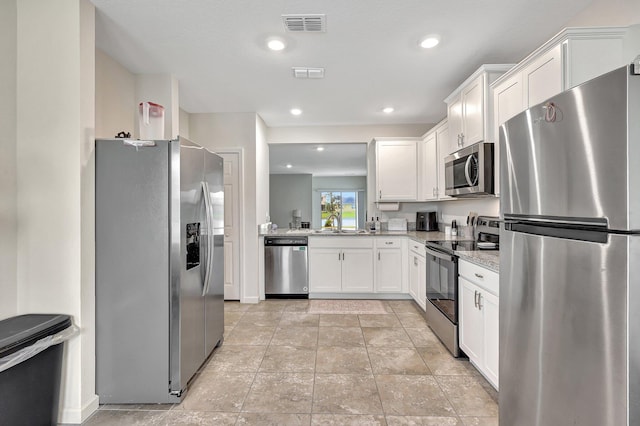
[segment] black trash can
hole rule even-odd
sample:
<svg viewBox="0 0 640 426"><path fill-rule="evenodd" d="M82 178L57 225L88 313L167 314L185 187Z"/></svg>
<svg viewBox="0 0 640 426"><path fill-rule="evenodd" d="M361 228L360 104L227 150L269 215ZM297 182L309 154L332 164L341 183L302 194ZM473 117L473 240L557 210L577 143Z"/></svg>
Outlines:
<svg viewBox="0 0 640 426"><path fill-rule="evenodd" d="M64 345L59 339L49 339L36 344L40 340L63 331L72 326L71 316L67 315L45 314L29 314L10 318L0 321L0 367L10 365L5 361L10 360L12 364L20 360L19 355L27 357L37 350L42 351L0 372L0 424L16 426L23 425L57 425L63 349Z"/></svg>

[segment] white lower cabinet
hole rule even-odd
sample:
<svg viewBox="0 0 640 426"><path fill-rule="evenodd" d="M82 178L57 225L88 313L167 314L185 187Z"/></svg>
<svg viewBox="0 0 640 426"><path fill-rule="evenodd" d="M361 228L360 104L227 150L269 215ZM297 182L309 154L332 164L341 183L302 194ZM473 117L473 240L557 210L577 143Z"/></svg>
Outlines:
<svg viewBox="0 0 640 426"><path fill-rule="evenodd" d="M409 257L409 292L418 305L423 309L426 309L426 257L424 249L424 245L410 240L409 245L408 259Z"/></svg>
<svg viewBox="0 0 640 426"><path fill-rule="evenodd" d="M466 353L470 360L495 388L498 389L499 345L499 324L498 320L499 308L499 275L494 272L461 259L459 263L459 336L461 349Z"/></svg>
<svg viewBox="0 0 640 426"><path fill-rule="evenodd" d="M403 246L401 238L397 238L375 237L375 257L374 261L375 267L375 292L386 293L398 293L402 292L403 272Z"/></svg>
<svg viewBox="0 0 640 426"><path fill-rule="evenodd" d="M374 289L373 239L364 237L323 237L309 238L309 283L310 293L371 293Z"/></svg>

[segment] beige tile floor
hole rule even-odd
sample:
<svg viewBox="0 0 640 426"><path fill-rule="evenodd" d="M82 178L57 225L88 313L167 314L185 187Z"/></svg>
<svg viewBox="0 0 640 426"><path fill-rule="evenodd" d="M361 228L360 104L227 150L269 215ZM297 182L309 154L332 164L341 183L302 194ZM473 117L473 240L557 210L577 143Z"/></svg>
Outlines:
<svg viewBox="0 0 640 426"><path fill-rule="evenodd" d="M84 424L93 426L104 425L440 425L481 426L498 425L497 393L467 360L455 360L428 328L416 305L411 301L383 301L387 314L364 315L306 314L308 300L268 300L255 305L245 305L234 302L225 303L225 341L196 376L182 403L174 405L104 405Z"/></svg>

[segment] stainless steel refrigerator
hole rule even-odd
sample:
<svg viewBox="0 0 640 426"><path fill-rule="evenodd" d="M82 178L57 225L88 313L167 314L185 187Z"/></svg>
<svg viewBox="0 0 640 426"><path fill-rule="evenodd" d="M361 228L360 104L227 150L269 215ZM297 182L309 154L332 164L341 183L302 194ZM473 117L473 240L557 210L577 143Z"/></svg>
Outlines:
<svg viewBox="0 0 640 426"><path fill-rule="evenodd" d="M505 221L500 240L500 354L499 389L500 425L552 425L611 426L640 425L640 75L633 75L627 66L585 83L529 109L508 121L501 128L501 212Z"/></svg>
<svg viewBox="0 0 640 426"><path fill-rule="evenodd" d="M172 140L160 140L147 143L118 139L96 141L96 387L101 403L164 403L179 402L188 383L216 346L222 343L224 323L223 288L224 191L222 158L183 138Z"/></svg>

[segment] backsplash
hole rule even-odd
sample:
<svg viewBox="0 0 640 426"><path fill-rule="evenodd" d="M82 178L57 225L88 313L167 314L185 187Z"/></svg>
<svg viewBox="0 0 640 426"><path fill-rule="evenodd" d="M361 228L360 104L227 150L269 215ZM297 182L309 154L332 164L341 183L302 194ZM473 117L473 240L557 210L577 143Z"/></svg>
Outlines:
<svg viewBox="0 0 640 426"><path fill-rule="evenodd" d="M466 225L467 217L470 212L474 212L481 216L499 216L499 198L464 199L455 199L443 201L427 203L401 203L399 211L390 211L376 212L382 223L382 230L386 229L387 223L390 218L403 218L407 219L409 230L415 230L416 224L416 212L421 211L436 211L437 213L439 230L444 232L444 226L450 226L452 221L456 220L458 227L458 235L472 238L473 232L472 227Z"/></svg>

